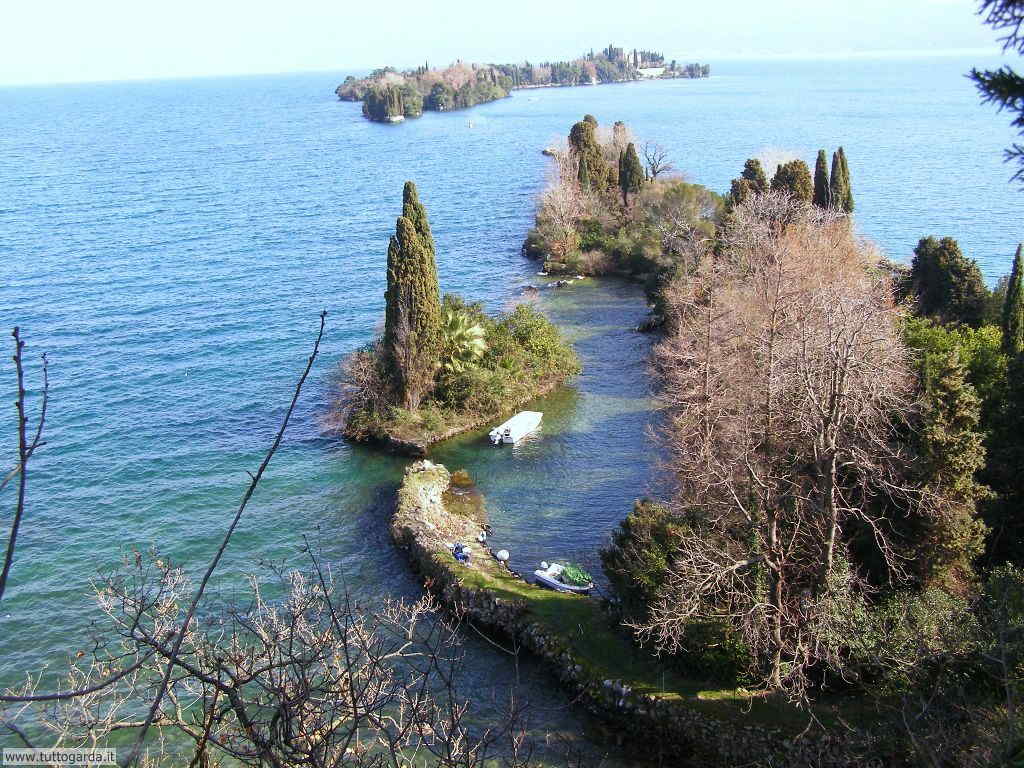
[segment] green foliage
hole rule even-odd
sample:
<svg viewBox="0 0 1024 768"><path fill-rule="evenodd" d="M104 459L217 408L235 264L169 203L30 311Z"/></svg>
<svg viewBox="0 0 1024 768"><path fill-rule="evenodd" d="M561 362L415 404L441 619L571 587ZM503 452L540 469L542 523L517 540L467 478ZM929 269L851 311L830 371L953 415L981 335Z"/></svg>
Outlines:
<svg viewBox="0 0 1024 768"><path fill-rule="evenodd" d="M839 147L838 151L843 175L843 196L839 202L843 211L848 214L853 213L854 209L854 202L852 190L852 184L846 155L843 148Z"/></svg>
<svg viewBox="0 0 1024 768"><path fill-rule="evenodd" d="M680 545L680 537L688 528L687 523L674 515L664 506L646 499L635 502L633 509L612 533L611 542L600 554L603 569L619 602L625 620L642 621L648 617L650 607L657 598L666 581L673 558ZM681 650L667 661L673 668L701 678L735 683L745 681L744 672L751 667L751 654L740 634L726 621L709 619L691 622L686 628Z"/></svg>
<svg viewBox="0 0 1024 768"><path fill-rule="evenodd" d="M919 480L924 488L926 507L932 511L910 532L919 547L918 574L924 582L950 586L972 580L972 562L982 551L985 529L980 519L980 506L991 493L978 479L986 461L985 437L992 424L998 421L1004 395L1008 360L1001 350L1001 334L997 328L946 327L927 319L911 318L904 323L903 333L908 346L917 353L917 368L923 394L921 422L916 431L914 448L918 459Z"/></svg>
<svg viewBox="0 0 1024 768"><path fill-rule="evenodd" d="M579 362L571 348L566 344L558 330L544 315L529 305L520 304L511 312L500 317L487 336L488 349L483 364L494 369L515 363L523 375L536 382L579 373Z"/></svg>
<svg viewBox="0 0 1024 768"><path fill-rule="evenodd" d="M813 202L816 206L826 209L831 206L831 191L825 150L821 149L818 153L816 161L814 176L814 185Z"/></svg>
<svg viewBox="0 0 1024 768"><path fill-rule="evenodd" d="M875 602L862 592L845 588L840 582L849 575L838 568L826 591L817 599L816 612L824 621L815 635L829 648L831 657L842 662L842 670L831 670L834 684L856 687L880 699L925 689L929 676L935 672L934 658L941 657L949 667L956 658L964 665L977 649L979 625L964 599L939 588L927 588L921 591L905 590L894 592Z"/></svg>
<svg viewBox="0 0 1024 768"><path fill-rule="evenodd" d="M1014 116L1010 124L1024 137L1024 77L1009 66L1003 66L994 70L984 70L972 69L970 76L976 85L984 103L991 103L1009 111ZM1024 56L1024 2L1020 0L981 0L979 13L985 13L985 23L1004 34L1001 38L1005 52L1014 51ZM1024 183L1024 145L1015 143L1006 152L1006 160L1018 162L1019 167L1013 177Z"/></svg>
<svg viewBox="0 0 1024 768"><path fill-rule="evenodd" d="M426 212L419 200L415 184L406 181L403 193L403 213L397 220L396 233L391 239L388 250L387 285L383 350L385 366L398 402L406 409L415 410L433 385L435 375L440 363L441 341L441 321L439 288L433 243Z"/></svg>
<svg viewBox="0 0 1024 768"><path fill-rule="evenodd" d="M571 563L567 563L563 568L561 576L563 582L573 586L586 586L592 583L593 579L589 573L578 565Z"/></svg>
<svg viewBox="0 0 1024 768"><path fill-rule="evenodd" d="M985 462L985 452L979 427L981 402L974 389L966 380L966 370L954 351L940 359L925 386L925 405L918 449L928 493L935 499L934 513L926 522L918 543L924 581L945 586L972 582L973 578L973 562L982 553L986 529L978 516L977 503L987 496L987 489L976 481L976 475Z"/></svg>
<svg viewBox="0 0 1024 768"><path fill-rule="evenodd" d="M1004 347L1008 355L1015 357L1024 351L1024 274L1022 274L1024 254L1024 244L1020 244L1017 248L1010 277L1007 286L1002 315L1002 323Z"/></svg>
<svg viewBox="0 0 1024 768"><path fill-rule="evenodd" d="M674 554L678 550L679 536L685 529L685 525L664 506L646 499L635 502L633 509L614 531L609 545L600 552L602 567L627 616L643 620L647 617L649 606L653 603L664 583Z"/></svg>
<svg viewBox="0 0 1024 768"><path fill-rule="evenodd" d="M439 82L433 85L424 101L424 108L435 111L447 111L455 108L456 100L456 95L455 90L450 84Z"/></svg>
<svg viewBox="0 0 1024 768"><path fill-rule="evenodd" d="M1005 401L995 420L990 441L990 459L986 472L986 479L998 495L989 507L985 518L993 531L988 543L987 562L994 563L1006 561L1024 565L1024 452L1024 355L1017 355L1009 364L1006 379Z"/></svg>
<svg viewBox="0 0 1024 768"><path fill-rule="evenodd" d="M568 139L570 151L579 160L581 171L585 165L589 188L597 191L609 188L611 181L611 174L596 136L597 121L591 115L587 115L584 119L574 124L570 131Z"/></svg>
<svg viewBox="0 0 1024 768"><path fill-rule="evenodd" d="M485 330L482 324L468 312L457 306L450 296L446 296L442 309L442 368L448 373L458 373L476 365L486 350Z"/></svg>
<svg viewBox="0 0 1024 768"><path fill-rule="evenodd" d="M918 369L924 388L932 387L938 378L943 361L953 353L966 368L968 381L982 400L983 426L987 430L993 426L1005 395L1009 359L1002 349L1002 335L999 329L990 325L976 329L966 326L946 327L929 318L911 317L904 322L903 334L907 345L918 353Z"/></svg>
<svg viewBox="0 0 1024 768"><path fill-rule="evenodd" d="M741 178L748 181L752 190L757 193L763 193L768 191L769 185L767 177L759 160L755 158L746 159L742 173Z"/></svg>
<svg viewBox="0 0 1024 768"><path fill-rule="evenodd" d="M628 206L629 196L639 193L645 181L645 175L643 167L636 152L634 145L631 141L620 156L618 180L623 199L623 205Z"/></svg>
<svg viewBox="0 0 1024 768"><path fill-rule="evenodd" d="M422 116L424 101L423 96L410 84L405 84L399 88L401 96L402 115L407 118L416 118Z"/></svg>
<svg viewBox="0 0 1024 768"><path fill-rule="evenodd" d="M754 192L753 186L747 179L740 178L732 180L730 190L728 197L728 204L730 209L738 206L748 199Z"/></svg>
<svg viewBox="0 0 1024 768"><path fill-rule="evenodd" d="M580 157L578 176L578 180L580 187L583 191L590 191L592 186L589 168L589 163L587 158L585 155Z"/></svg>
<svg viewBox="0 0 1024 768"><path fill-rule="evenodd" d="M831 205L847 213L853 213L854 206L851 183L848 166L844 150L841 146L833 153L830 186L830 201Z"/></svg>
<svg viewBox="0 0 1024 768"><path fill-rule="evenodd" d="M391 85L378 85L368 88L364 95L362 109L364 116L371 120L385 122L404 116L404 111L401 88Z"/></svg>
<svg viewBox="0 0 1024 768"><path fill-rule="evenodd" d="M805 162L797 159L788 162L779 166L771 183L771 189L775 191L785 191L797 199L805 202L810 203L814 193L814 186L810 172Z"/></svg>
<svg viewBox="0 0 1024 768"><path fill-rule="evenodd" d="M944 322L963 323L972 327L979 327L984 320L988 298L988 293L976 262L963 256L956 239L948 238L937 240L933 237L920 239L916 248L911 270L912 289L918 298L917 312L922 315L936 317Z"/></svg>
<svg viewBox="0 0 1024 768"><path fill-rule="evenodd" d="M729 194L727 198L727 205L730 210L744 202L752 194L767 192L769 188L769 183L759 159L752 158L745 161L744 167L739 178L732 180Z"/></svg>

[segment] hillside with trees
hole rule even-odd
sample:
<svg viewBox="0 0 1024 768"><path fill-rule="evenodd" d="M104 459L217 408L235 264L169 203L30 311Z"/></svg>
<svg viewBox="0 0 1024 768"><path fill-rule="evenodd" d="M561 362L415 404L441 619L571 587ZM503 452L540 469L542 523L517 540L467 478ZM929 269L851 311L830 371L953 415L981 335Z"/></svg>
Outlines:
<svg viewBox="0 0 1024 768"><path fill-rule="evenodd" d="M388 67L376 70L364 78L348 77L335 91L341 101L363 101L363 114L368 119L379 122L395 122L420 116L424 110L447 111L462 109L507 97L513 90L530 88L587 85L632 81L648 78L704 78L710 75L710 66L695 63L685 64L673 60L667 62L662 54L650 51L635 50L629 51L611 45L597 53L591 51L578 59L554 62L510 64L471 64L458 61L444 68L430 68L427 63L413 70L401 71Z"/></svg>

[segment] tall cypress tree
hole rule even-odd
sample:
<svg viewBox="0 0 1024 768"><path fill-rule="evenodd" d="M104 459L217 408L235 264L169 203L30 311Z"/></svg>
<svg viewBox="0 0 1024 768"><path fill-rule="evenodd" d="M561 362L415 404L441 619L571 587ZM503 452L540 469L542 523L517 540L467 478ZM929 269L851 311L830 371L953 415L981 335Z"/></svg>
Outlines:
<svg viewBox="0 0 1024 768"><path fill-rule="evenodd" d="M814 187L813 204L821 208L829 209L831 202L831 196L830 183L827 165L827 158L824 148L818 151L814 176Z"/></svg>
<svg viewBox="0 0 1024 768"><path fill-rule="evenodd" d="M839 204L844 212L848 214L853 213L854 209L854 202L850 174L846 156L843 147L839 147L838 152L842 170L843 178L843 196Z"/></svg>
<svg viewBox="0 0 1024 768"><path fill-rule="evenodd" d="M845 195L842 157L840 155L840 150L833 151L830 184L830 201L831 205L841 209Z"/></svg>
<svg viewBox="0 0 1024 768"><path fill-rule="evenodd" d="M591 187L591 180L588 160L586 156L582 155L579 162L578 177L579 186L584 191L590 191Z"/></svg>
<svg viewBox="0 0 1024 768"><path fill-rule="evenodd" d="M425 209L419 201L415 185L407 181L403 196L403 211L396 224L396 232L389 241L384 340L385 362L397 402L407 409L415 411L432 388L439 365L442 339L440 295L433 242Z"/></svg>
<svg viewBox="0 0 1024 768"><path fill-rule="evenodd" d="M638 193L642 187L645 179L644 170L635 149L634 143L630 142L624 151L620 154L618 180L622 193L624 206L628 206L629 195Z"/></svg>
<svg viewBox="0 0 1024 768"><path fill-rule="evenodd" d="M1024 251L1024 243L1018 245L1004 303L1002 320L1004 349L1011 358L1017 357L1024 349L1024 290L1022 270L1022 251Z"/></svg>

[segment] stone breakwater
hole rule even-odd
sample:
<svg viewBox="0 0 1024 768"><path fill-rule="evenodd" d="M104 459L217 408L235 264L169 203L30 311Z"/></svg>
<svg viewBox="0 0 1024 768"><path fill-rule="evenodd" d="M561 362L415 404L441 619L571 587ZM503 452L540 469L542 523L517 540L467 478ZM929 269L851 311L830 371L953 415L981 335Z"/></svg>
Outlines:
<svg viewBox="0 0 1024 768"><path fill-rule="evenodd" d="M394 542L407 553L411 564L447 611L495 634L515 639L519 645L543 659L561 682L576 696L577 703L610 724L624 741L640 747L651 762L683 766L753 766L841 768L856 766L895 766L908 764L899 739L857 731L786 730L766 724L730 705L693 696L640 693L596 667L575 649L571 640L554 632L531 613L530 600L501 597L500 580L512 577L477 545L469 566L455 561L449 550L454 541L473 542L486 521L482 503L465 482L452 482L452 475L444 466L419 460L406 469L390 529ZM520 589L540 589L517 582Z"/></svg>

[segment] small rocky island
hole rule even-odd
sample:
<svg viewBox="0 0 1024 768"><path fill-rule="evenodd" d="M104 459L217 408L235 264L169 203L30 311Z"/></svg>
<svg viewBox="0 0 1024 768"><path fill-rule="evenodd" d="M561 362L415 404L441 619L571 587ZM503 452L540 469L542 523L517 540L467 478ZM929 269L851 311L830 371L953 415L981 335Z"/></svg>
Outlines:
<svg viewBox="0 0 1024 768"><path fill-rule="evenodd" d="M574 60L536 64L471 64L459 61L445 68L431 68L426 64L413 70L401 71L388 67L376 70L364 78L349 77L335 90L341 101L363 101L363 116L370 120L380 122L397 122L421 116L424 110L447 111L466 108L507 97L513 90L533 88L590 85L651 79L690 78L705 78L710 76L710 65L695 63L684 64L674 60L666 61L662 53L634 49L630 51L611 45L597 53L592 51Z"/></svg>

